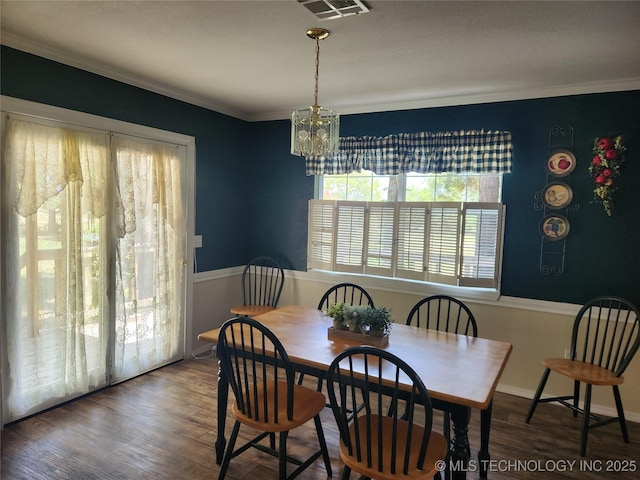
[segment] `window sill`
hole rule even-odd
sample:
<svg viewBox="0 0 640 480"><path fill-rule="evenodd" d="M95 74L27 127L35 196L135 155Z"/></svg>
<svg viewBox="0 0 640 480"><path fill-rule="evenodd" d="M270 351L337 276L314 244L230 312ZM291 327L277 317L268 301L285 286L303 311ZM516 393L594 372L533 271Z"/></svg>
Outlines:
<svg viewBox="0 0 640 480"><path fill-rule="evenodd" d="M404 279L352 273L345 273L314 269L310 269L304 274L305 279L333 284L347 281L357 283L367 289L379 289L391 292L420 295L422 296L440 294L453 296L462 300L481 302L496 302L500 297L500 292L493 289L483 288L463 287Z"/></svg>

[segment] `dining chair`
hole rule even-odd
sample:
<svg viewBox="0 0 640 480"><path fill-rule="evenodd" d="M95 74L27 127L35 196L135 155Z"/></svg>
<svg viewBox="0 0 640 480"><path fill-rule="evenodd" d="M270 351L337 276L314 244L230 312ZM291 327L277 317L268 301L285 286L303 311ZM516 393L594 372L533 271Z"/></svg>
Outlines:
<svg viewBox="0 0 640 480"><path fill-rule="evenodd" d="M406 324L451 333L461 334L470 336L477 337L477 325L474 316L469 308L461 301L453 297L445 295L434 295L422 299L413 306L407 318Z"/></svg>
<svg viewBox="0 0 640 480"><path fill-rule="evenodd" d="M445 332L477 337L477 324L474 315L465 303L453 297L445 295L434 295L423 298L413 306L407 318L406 324ZM451 415L449 409L443 404L443 434L449 444L451 436ZM445 477L450 478L450 473L447 469Z"/></svg>
<svg viewBox="0 0 640 480"><path fill-rule="evenodd" d="M358 305L367 305L373 308L374 304L372 297L364 288L354 283L345 282L334 285L325 292L318 303L318 310L327 310L332 304L343 303L353 306ZM323 379L319 376L317 386L317 391L322 391ZM302 384L305 375L301 373L298 379L298 384Z"/></svg>
<svg viewBox="0 0 640 480"><path fill-rule="evenodd" d="M218 336L217 353L223 374L227 377L235 398L232 410L235 421L228 445L225 451L218 478L224 479L231 460L252 447L279 458L279 480L293 479L322 455L328 477L332 475L329 456L319 414L325 407L326 399L324 394L294 383L294 369L282 344L268 328L250 317L240 316L226 321L221 328ZM291 430L304 424L313 419L320 448L305 460L300 460L287 454L287 438ZM241 424L262 432L239 448L235 448ZM298 467L287 477L287 463L292 463ZM269 446L259 443L267 437L271 440ZM279 436L277 449L274 440L277 432Z"/></svg>
<svg viewBox="0 0 640 480"><path fill-rule="evenodd" d="M332 304L343 303L350 305L366 305L374 307L374 303L369 293L362 287L353 283L339 283L328 289L322 296L318 305L318 310L327 310Z"/></svg>
<svg viewBox="0 0 640 480"><path fill-rule="evenodd" d="M573 410L574 418L578 413L583 414L581 432L580 455L585 457L589 429L619 421L624 441L628 443L629 439L619 387L624 382L623 373L640 347L640 314L636 306L623 298L612 296L605 296L592 299L582 306L574 320L571 339L570 358L548 358L541 361L545 369L529 409L525 422L530 422L538 403L556 402ZM618 417L603 419L591 413L591 393L593 386L612 386ZM542 394L551 371L573 380L574 387L572 395L541 398ZM583 408L579 408L580 389L583 382L585 392Z"/></svg>
<svg viewBox="0 0 640 480"><path fill-rule="evenodd" d="M243 302L242 306L235 306L231 308L231 313L235 315L243 315L252 316L272 310L276 308L284 285L284 271L277 261L271 257L261 256L253 259L247 264L243 270L241 282L242 282L242 292Z"/></svg>
<svg viewBox="0 0 640 480"><path fill-rule="evenodd" d="M371 346L349 347L335 358L328 369L327 382L330 405L337 424L340 436L339 454L344 464L341 480L348 480L352 470L367 478L383 479L410 478L418 479L440 478L439 469L447 454L448 447L445 438L439 433L432 431L432 409L430 397L426 387L413 369L404 361L390 352Z"/></svg>

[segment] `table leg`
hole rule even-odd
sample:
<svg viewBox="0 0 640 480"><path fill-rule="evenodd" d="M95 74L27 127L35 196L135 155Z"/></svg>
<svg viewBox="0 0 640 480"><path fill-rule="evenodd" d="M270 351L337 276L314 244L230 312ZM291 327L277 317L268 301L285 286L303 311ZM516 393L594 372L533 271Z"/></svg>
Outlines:
<svg viewBox="0 0 640 480"><path fill-rule="evenodd" d="M488 466L490 459L490 455L488 450L492 412L492 400L486 409L481 410L481 421L480 428L481 442L480 449L478 453L478 457L480 469L480 478L486 479L487 477Z"/></svg>
<svg viewBox="0 0 640 480"><path fill-rule="evenodd" d="M470 458L470 450L468 438L468 429L471 413L471 408L453 404L451 407L451 415L453 426L454 437L450 449L450 464L452 468L452 478L455 480L465 480Z"/></svg>
<svg viewBox="0 0 640 480"><path fill-rule="evenodd" d="M226 421L226 412L228 396L228 390L229 384L225 374L220 366L220 362L218 362L219 371L218 372L218 395L217 418L217 437L215 442L216 458L216 462L219 466L222 462L226 445L225 431Z"/></svg>

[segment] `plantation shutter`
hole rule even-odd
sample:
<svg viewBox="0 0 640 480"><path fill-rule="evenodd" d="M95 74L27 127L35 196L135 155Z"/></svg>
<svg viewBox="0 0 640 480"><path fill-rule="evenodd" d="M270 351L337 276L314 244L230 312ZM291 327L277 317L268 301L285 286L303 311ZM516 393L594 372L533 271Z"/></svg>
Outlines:
<svg viewBox="0 0 640 480"><path fill-rule="evenodd" d="M308 268L312 268L330 270L334 269L335 243L334 232L336 227L335 206L335 201L311 200L309 204L308 237L308 257L307 264Z"/></svg>
<svg viewBox="0 0 640 480"><path fill-rule="evenodd" d="M460 221L461 203L437 203L433 202L429 211L427 240L427 264L426 281L456 285L459 262L460 234Z"/></svg>
<svg viewBox="0 0 640 480"><path fill-rule="evenodd" d="M393 261L396 242L394 242L394 232L396 228L396 220L397 204L386 202L373 202L368 204L368 216L366 242L365 265L365 273L376 275L389 276L393 276Z"/></svg>
<svg viewBox="0 0 640 480"><path fill-rule="evenodd" d="M365 235L365 222L366 202L360 202L336 201L337 211L337 227L335 267L336 271L356 273L362 273L363 269Z"/></svg>
<svg viewBox="0 0 640 480"><path fill-rule="evenodd" d="M418 202L370 202L310 200L309 208L308 268L403 278L444 284L498 289L500 280L501 258L505 207L498 203Z"/></svg>
<svg viewBox="0 0 640 480"><path fill-rule="evenodd" d="M464 203L463 208L462 243L462 255L460 277L460 285L476 287L496 287L499 283L499 277L501 257L501 246L505 207L498 203Z"/></svg>
<svg viewBox="0 0 640 480"><path fill-rule="evenodd" d="M425 252L428 210L428 203L422 203L404 202L399 205L398 212L398 225L396 263L396 276L410 279L421 280L425 280Z"/></svg>

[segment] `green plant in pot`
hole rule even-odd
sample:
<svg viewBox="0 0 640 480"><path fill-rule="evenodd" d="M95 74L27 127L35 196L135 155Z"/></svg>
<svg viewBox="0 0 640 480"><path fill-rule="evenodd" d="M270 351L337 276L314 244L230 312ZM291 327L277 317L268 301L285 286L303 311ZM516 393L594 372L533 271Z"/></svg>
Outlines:
<svg viewBox="0 0 640 480"><path fill-rule="evenodd" d="M380 306L372 309L365 325L368 329L368 333L373 336L377 336L381 337L390 333L393 324L393 320L391 317L390 309L384 306Z"/></svg>
<svg viewBox="0 0 640 480"><path fill-rule="evenodd" d="M359 305L354 306L347 306L345 315L347 324L349 325L349 331L359 333L363 332L363 328L367 323L371 314L372 310L371 306Z"/></svg>
<svg viewBox="0 0 640 480"><path fill-rule="evenodd" d="M339 330L347 330L348 328L346 321L345 312L347 305L344 303L335 303L330 306L327 311L327 315L333 318L333 325L334 329Z"/></svg>

